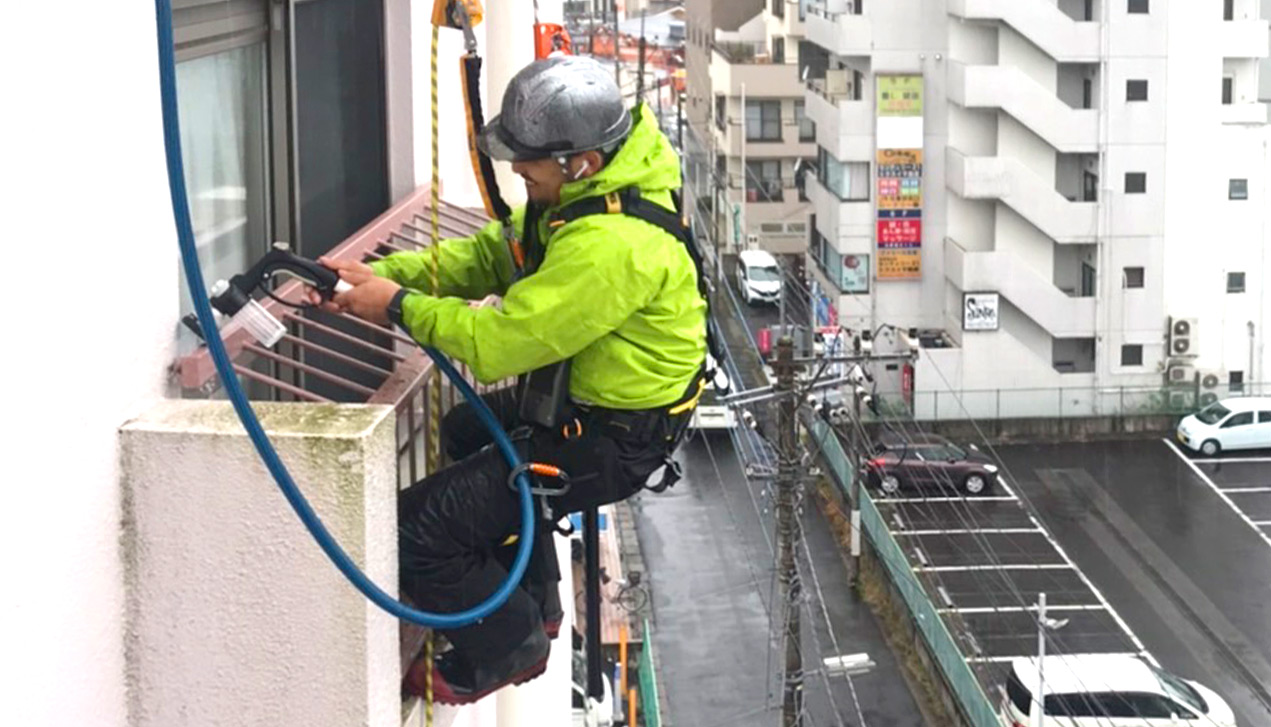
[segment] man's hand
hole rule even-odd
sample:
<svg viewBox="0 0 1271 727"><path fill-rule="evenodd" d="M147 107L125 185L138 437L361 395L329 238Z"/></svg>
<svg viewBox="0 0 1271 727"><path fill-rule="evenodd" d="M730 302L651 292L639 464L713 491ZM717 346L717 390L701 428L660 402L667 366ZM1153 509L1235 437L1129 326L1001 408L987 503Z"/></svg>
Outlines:
<svg viewBox="0 0 1271 727"><path fill-rule="evenodd" d="M323 302L317 291L309 290L309 301L326 311L335 313L348 312L370 322L383 325L388 324L387 307L401 286L391 280L377 276L369 265L352 260L333 260L322 256L318 262L339 273L342 280L352 285L353 289L337 294L329 302Z"/></svg>

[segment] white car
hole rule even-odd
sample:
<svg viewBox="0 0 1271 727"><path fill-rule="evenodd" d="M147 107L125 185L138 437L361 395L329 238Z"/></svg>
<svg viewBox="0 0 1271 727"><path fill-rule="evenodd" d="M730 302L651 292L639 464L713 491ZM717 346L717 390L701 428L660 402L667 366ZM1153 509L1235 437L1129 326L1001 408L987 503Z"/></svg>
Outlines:
<svg viewBox="0 0 1271 727"><path fill-rule="evenodd" d="M1224 450L1271 448L1271 397L1238 397L1225 399L1211 404L1195 414L1183 418L1177 428L1176 437L1184 446L1208 456L1213 456Z"/></svg>
<svg viewBox="0 0 1271 727"><path fill-rule="evenodd" d="M748 305L760 301L770 303L778 303L782 286L782 275L775 259L770 253L762 250L743 250L739 255L737 270L737 279L738 289Z"/></svg>
<svg viewBox="0 0 1271 727"><path fill-rule="evenodd" d="M1047 656L1044 663L1044 724L1048 727L1182 727L1186 725L1201 727L1236 727L1235 717L1229 705L1213 691L1197 683L1170 674L1132 655L1095 654ZM1002 708L1004 723L1010 727L1032 727L1030 712L1038 681L1037 658L1017 658L1012 661Z"/></svg>

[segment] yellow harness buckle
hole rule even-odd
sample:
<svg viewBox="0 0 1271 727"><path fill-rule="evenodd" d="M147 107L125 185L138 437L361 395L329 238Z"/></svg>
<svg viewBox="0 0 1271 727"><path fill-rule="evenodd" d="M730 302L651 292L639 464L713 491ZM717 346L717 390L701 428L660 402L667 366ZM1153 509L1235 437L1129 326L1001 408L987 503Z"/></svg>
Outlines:
<svg viewBox="0 0 1271 727"><path fill-rule="evenodd" d="M620 214L622 211L622 206L620 196L615 192L611 192L605 195L606 212L610 214Z"/></svg>

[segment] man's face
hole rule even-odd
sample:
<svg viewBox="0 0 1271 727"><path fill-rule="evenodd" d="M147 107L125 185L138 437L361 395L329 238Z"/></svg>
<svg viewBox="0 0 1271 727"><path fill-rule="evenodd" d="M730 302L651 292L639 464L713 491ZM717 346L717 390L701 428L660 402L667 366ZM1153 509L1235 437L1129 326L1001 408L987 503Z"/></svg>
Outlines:
<svg viewBox="0 0 1271 727"><path fill-rule="evenodd" d="M512 167L513 171L524 179L527 196L530 201L550 206L559 204L561 187L567 181L558 161L552 158L538 160L513 162Z"/></svg>

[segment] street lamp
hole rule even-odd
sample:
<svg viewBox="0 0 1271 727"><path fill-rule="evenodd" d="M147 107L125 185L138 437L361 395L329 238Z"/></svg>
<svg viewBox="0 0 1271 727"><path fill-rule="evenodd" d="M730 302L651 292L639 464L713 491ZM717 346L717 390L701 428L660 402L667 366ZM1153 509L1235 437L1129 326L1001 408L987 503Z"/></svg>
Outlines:
<svg viewBox="0 0 1271 727"><path fill-rule="evenodd" d="M1045 655L1045 639L1047 630L1056 631L1064 627L1069 623L1069 619L1054 619L1046 617L1046 593L1039 593L1038 602L1038 656L1037 665L1038 681L1032 704L1031 717L1030 721L1033 727L1042 727L1044 716L1043 702L1044 698L1044 676L1043 667Z"/></svg>

